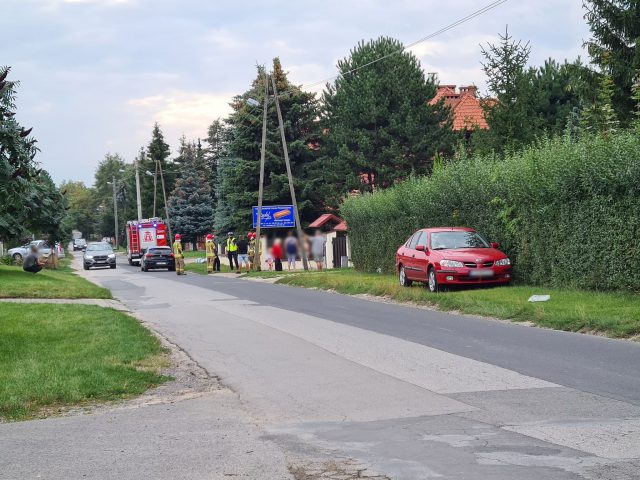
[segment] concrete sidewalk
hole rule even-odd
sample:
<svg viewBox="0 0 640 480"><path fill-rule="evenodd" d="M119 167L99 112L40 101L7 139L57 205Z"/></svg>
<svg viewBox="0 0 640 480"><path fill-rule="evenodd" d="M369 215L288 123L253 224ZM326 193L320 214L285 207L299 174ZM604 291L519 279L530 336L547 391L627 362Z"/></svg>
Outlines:
<svg viewBox="0 0 640 480"><path fill-rule="evenodd" d="M35 298L1 298L0 302L11 303L26 303L31 304L35 303L42 304L65 304L88 305L93 305L123 311L128 311L127 307L117 300L107 299L57 299Z"/></svg>

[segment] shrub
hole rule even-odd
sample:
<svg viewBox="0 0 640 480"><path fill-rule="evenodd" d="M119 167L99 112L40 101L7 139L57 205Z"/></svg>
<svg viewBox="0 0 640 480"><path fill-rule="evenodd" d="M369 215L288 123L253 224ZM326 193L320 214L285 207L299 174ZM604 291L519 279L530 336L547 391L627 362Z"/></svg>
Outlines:
<svg viewBox="0 0 640 480"><path fill-rule="evenodd" d="M576 141L565 138L550 139L505 158L466 158L436 169L431 177L413 178L387 190L346 199L341 209L349 227L352 256L356 268L367 271L393 271L395 250L417 228L441 226L467 226L477 229L492 241L498 241L514 262L516 279L528 283L596 289L640 290L640 137L632 133L622 133L608 138L589 136Z"/></svg>

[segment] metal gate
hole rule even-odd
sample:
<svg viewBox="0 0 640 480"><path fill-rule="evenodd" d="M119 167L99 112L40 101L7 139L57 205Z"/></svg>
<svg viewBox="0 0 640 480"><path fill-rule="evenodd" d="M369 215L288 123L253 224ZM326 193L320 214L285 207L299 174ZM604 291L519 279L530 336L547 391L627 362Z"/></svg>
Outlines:
<svg viewBox="0 0 640 480"><path fill-rule="evenodd" d="M341 268L341 259L343 256L347 256L347 236L341 235L333 238L332 242L333 254L333 268Z"/></svg>

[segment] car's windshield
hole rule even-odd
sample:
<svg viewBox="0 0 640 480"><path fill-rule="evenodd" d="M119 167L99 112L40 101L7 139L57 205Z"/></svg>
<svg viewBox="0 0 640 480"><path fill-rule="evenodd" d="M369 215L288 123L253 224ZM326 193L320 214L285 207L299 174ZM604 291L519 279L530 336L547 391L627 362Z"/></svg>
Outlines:
<svg viewBox="0 0 640 480"><path fill-rule="evenodd" d="M449 231L445 232L435 232L431 233L431 248L434 250L472 248L490 248L490 246L478 233L470 231Z"/></svg>
<svg viewBox="0 0 640 480"><path fill-rule="evenodd" d="M87 242L83 239L77 239L74 241L78 244L83 244Z"/></svg>
<svg viewBox="0 0 640 480"><path fill-rule="evenodd" d="M110 251L111 253L112 249L109 244L102 242L98 242L100 243L93 243L88 245L87 250L88 251Z"/></svg>
<svg viewBox="0 0 640 480"><path fill-rule="evenodd" d="M147 251L150 253L155 254L162 254L171 253L171 249L167 247L165 248L151 248Z"/></svg>

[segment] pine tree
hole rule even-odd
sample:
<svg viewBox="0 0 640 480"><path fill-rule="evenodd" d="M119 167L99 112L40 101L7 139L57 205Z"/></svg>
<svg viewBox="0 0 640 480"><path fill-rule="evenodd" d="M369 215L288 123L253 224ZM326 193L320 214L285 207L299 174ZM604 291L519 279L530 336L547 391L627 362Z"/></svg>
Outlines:
<svg viewBox="0 0 640 480"><path fill-rule="evenodd" d="M185 240L192 242L195 250L197 238L211 232L214 222L214 212L210 186L205 180L202 173L198 171L196 164L196 146L192 143L187 143L184 149L181 153L183 161L178 178L175 183L175 187L169 199L169 209L173 234L180 233Z"/></svg>
<svg viewBox="0 0 640 480"><path fill-rule="evenodd" d="M632 120L635 107L631 90L637 71L640 67L640 0L584 0L583 5L587 12L585 16L592 33L592 37L586 44L592 60L611 76L612 92L611 104L622 124L626 125Z"/></svg>
<svg viewBox="0 0 640 480"><path fill-rule="evenodd" d="M223 188L218 192L218 199L224 201L230 213L229 223L233 230L248 229L252 226L252 206L257 204L259 179L262 121L262 108L248 105L247 100L252 97L261 104L264 97L265 77L263 68L259 67L257 77L248 91L233 98L232 105L233 111L226 121L225 149L227 158L224 170L218 170L218 176L225 175L216 183ZM280 97L280 102L300 215L303 224L314 220L322 206L312 200L308 168L317 157L317 150L313 147L319 143L320 129L318 121L318 102L314 95L290 84L278 58L273 60L273 73ZM291 200L279 131L275 103L270 100L268 109L265 171L264 204L289 204Z"/></svg>
<svg viewBox="0 0 640 480"><path fill-rule="evenodd" d="M204 141L208 144L203 150L204 162L208 173L207 177L211 188L214 199L217 203L217 181L219 163L224 154L225 146L225 139L224 124L219 118L212 122L207 131L207 136Z"/></svg>
<svg viewBox="0 0 640 480"><path fill-rule="evenodd" d="M147 171L154 175L156 171L156 160L161 165L164 176L167 194L172 191L174 184L174 174L175 168L168 160L170 153L169 145L165 141L162 132L158 123L156 122L153 127L151 140L146 150L145 161L140 165L141 194L143 210L153 214L154 194L156 199L156 216L164 217L164 203L160 176L160 172L158 171L156 184L154 193L154 176L145 174Z"/></svg>
<svg viewBox="0 0 640 480"><path fill-rule="evenodd" d="M542 127L542 121L535 107L535 93L533 85L536 70L525 70L531 51L529 43L514 40L506 28L505 34L499 34L499 42L480 47L483 58L482 66L487 79L487 86L492 99L482 102L489 129L476 132L473 138L474 147L481 152L501 152L506 149L518 148L533 141Z"/></svg>
<svg viewBox="0 0 640 480"><path fill-rule="evenodd" d="M451 128L450 111L442 102L432 105L427 102L436 95L436 86L432 78L426 78L418 60L412 53L404 51L402 43L392 38L382 37L375 40L360 43L351 51L349 56L338 62L339 76L327 89L323 96L324 105L323 124L325 135L322 142L323 154L322 162L314 166L323 178L324 185L323 194L329 203L336 206L351 189L370 190L374 188L386 188L414 173L425 174L431 171L434 156L439 153L446 155L452 153L456 138ZM375 64L370 62L381 57Z"/></svg>

